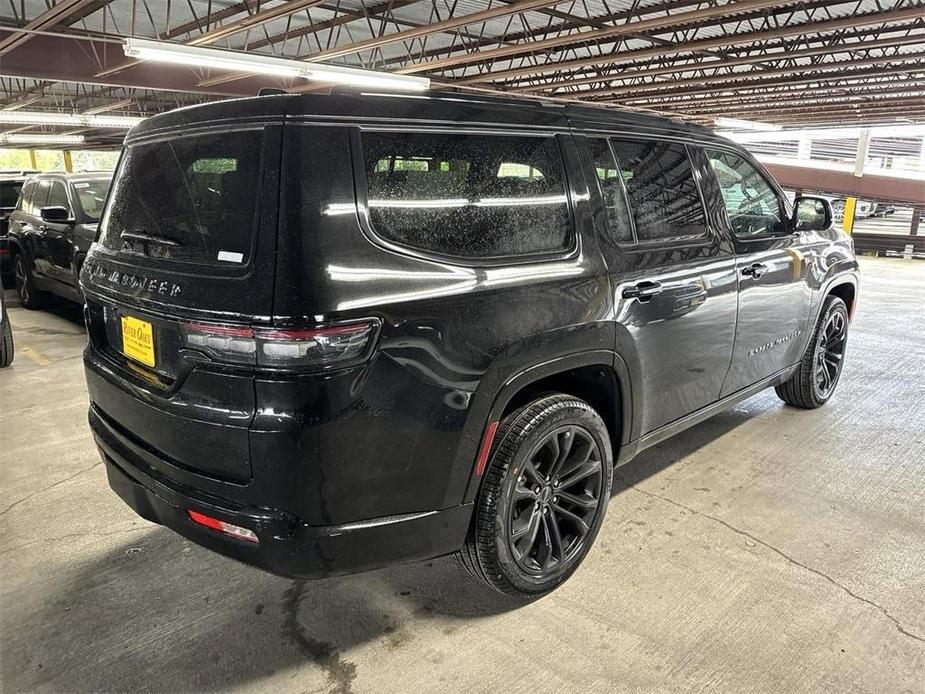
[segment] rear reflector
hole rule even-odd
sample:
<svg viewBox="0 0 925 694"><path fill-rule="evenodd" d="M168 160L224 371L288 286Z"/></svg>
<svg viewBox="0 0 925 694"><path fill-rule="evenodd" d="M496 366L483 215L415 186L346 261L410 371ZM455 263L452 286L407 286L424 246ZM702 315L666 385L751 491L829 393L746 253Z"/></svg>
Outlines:
<svg viewBox="0 0 925 694"><path fill-rule="evenodd" d="M192 510L187 510L187 514L192 521L200 525L210 529L241 540L255 543L259 542L257 535L251 530L240 526L234 525Z"/></svg>
<svg viewBox="0 0 925 694"><path fill-rule="evenodd" d="M485 432L477 460L475 472L476 476L481 476L483 473L487 464L493 441L499 425L499 421L492 421L488 426Z"/></svg>

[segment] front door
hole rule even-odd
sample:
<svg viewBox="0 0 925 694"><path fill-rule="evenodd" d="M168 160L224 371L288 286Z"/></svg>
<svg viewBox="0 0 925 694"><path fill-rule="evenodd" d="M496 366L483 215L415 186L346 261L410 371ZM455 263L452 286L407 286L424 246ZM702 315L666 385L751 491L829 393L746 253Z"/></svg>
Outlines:
<svg viewBox="0 0 925 694"><path fill-rule="evenodd" d="M713 174L707 185L717 187L726 213L725 220L735 245L739 303L736 334L732 362L722 390L723 396L729 395L797 363L803 353L813 290L809 278L813 256L811 248L802 234L791 229L790 206L783 194L758 165L739 152L720 148L708 148L704 150Z"/></svg>
<svg viewBox="0 0 925 694"><path fill-rule="evenodd" d="M731 245L710 228L700 196L697 173L684 144L650 139L596 138L584 138L595 170L585 169L586 175L597 177L604 210L602 225L609 228L601 243L613 289L618 353L627 361L634 378L632 385L636 409L634 436L642 436L716 401L729 366L734 338L736 311L736 267Z"/></svg>
<svg viewBox="0 0 925 694"><path fill-rule="evenodd" d="M72 287L76 287L76 278L73 266L74 244L74 224L70 222L46 222L40 219L39 223L44 234L49 256L49 273L56 280ZM52 181L46 204L47 207L63 207L68 210L68 216L73 220L73 211L67 193L64 182L60 181Z"/></svg>

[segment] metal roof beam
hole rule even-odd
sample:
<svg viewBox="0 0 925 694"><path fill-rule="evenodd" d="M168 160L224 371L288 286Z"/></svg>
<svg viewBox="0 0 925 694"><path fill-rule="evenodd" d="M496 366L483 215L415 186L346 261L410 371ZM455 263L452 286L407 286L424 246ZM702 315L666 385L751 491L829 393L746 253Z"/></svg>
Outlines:
<svg viewBox="0 0 925 694"><path fill-rule="evenodd" d="M708 62L698 61L681 64L673 63L666 66L629 70L588 77L513 88L514 92L529 93L540 93L552 90L618 80L623 81L632 79L689 72L719 69L743 65L751 65L779 61L788 61L799 58L832 55L920 44L925 45L925 34L875 40L841 43L795 50L782 49L778 52L758 55L754 54ZM564 95L570 92L559 92L555 95ZM890 56L884 56L882 60L889 60Z"/></svg>
<svg viewBox="0 0 925 694"><path fill-rule="evenodd" d="M98 0L61 0L30 21L22 28L34 31L44 30L66 22L76 15L86 16L85 11L89 6L95 6L95 10L99 8ZM34 33L20 32L13 30L10 35L0 39L0 55L5 54L35 37Z"/></svg>
<svg viewBox="0 0 925 694"><path fill-rule="evenodd" d="M613 39L631 34L684 25L706 19L724 19L751 11L773 7L781 3L771 0L739 0L683 12L633 21L628 20L621 24L610 28L579 32L482 51L459 56L417 63L399 71L402 74L439 70L455 66L531 53L578 44L607 42ZM653 11L660 9L654 6Z"/></svg>
<svg viewBox="0 0 925 694"><path fill-rule="evenodd" d="M849 68L869 66L904 64L911 62L916 64L909 67L909 71L925 71L925 51L911 53L841 61L808 65L800 64L765 71L758 73L747 71L658 82L656 81L623 85L619 87L571 92L570 95L581 98L605 96L609 97L629 94L640 95L651 92L660 93L667 87L673 89L677 87L719 85L734 88L738 79L777 77L806 73L809 69L816 75L827 72L835 72L837 77L847 73Z"/></svg>
<svg viewBox="0 0 925 694"><path fill-rule="evenodd" d="M314 62L374 49L398 42L402 42L436 33L446 32L466 26L513 14L518 14L551 5L556 4L555 0L521 0L508 5L500 5L483 11L455 16L439 22L435 22L401 31L348 44L305 56L304 60Z"/></svg>
<svg viewBox="0 0 925 694"><path fill-rule="evenodd" d="M455 80L461 84L487 82L525 76L559 72L568 69L620 64L646 58L657 58L718 48L730 48L734 46L749 46L765 41L803 35L818 35L843 29L875 25L887 25L925 18L925 6L912 6L904 9L853 15L830 20L805 22L798 24L765 30L744 32L720 37L687 41L669 45L633 50L620 53L527 66L494 72L487 72L477 76ZM397 70L402 74L418 70Z"/></svg>

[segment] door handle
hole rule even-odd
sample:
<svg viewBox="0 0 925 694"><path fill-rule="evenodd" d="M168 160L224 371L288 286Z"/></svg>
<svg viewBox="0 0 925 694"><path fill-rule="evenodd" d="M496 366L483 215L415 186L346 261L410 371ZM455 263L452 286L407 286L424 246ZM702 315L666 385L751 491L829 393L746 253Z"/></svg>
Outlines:
<svg viewBox="0 0 925 694"><path fill-rule="evenodd" d="M752 277L757 280L768 271L768 267L764 264L760 263L754 263L745 267L741 271L742 275Z"/></svg>
<svg viewBox="0 0 925 694"><path fill-rule="evenodd" d="M637 299L641 302L646 302L663 291L661 283L654 281L642 281L631 287L624 288L621 295L625 299Z"/></svg>

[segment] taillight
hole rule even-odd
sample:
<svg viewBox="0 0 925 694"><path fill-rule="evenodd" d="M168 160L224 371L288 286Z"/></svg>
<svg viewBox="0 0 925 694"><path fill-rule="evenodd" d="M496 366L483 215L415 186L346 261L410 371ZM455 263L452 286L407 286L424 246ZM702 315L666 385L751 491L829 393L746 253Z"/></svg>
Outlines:
<svg viewBox="0 0 925 694"><path fill-rule="evenodd" d="M307 329L266 329L198 323L185 323L183 331L186 346L203 352L220 361L277 368L318 368L348 365L366 357L379 325L375 318L347 323Z"/></svg>

